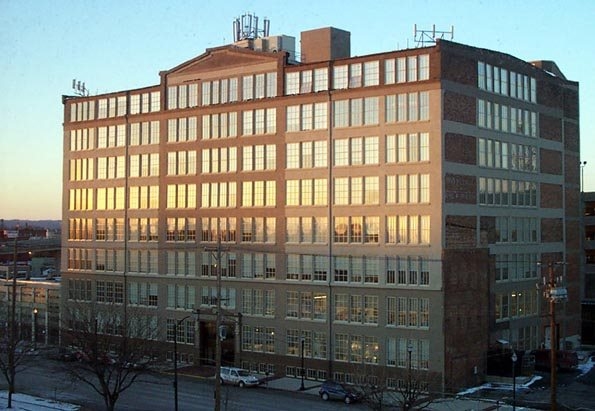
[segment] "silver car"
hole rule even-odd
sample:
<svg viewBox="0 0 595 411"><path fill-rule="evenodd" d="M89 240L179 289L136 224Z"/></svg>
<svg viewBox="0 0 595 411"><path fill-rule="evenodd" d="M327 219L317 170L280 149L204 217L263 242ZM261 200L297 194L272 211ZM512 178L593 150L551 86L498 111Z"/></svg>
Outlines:
<svg viewBox="0 0 595 411"><path fill-rule="evenodd" d="M221 374L220 372L221 383L225 383L230 384L237 385L240 387L245 387L256 386L260 384L260 380L256 376L252 375L249 371L244 369L233 367L221 367Z"/></svg>

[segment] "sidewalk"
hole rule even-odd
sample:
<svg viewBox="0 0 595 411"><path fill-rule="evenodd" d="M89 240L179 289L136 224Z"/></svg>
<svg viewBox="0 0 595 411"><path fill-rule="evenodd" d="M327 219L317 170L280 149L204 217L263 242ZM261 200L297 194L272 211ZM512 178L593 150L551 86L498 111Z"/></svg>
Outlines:
<svg viewBox="0 0 595 411"><path fill-rule="evenodd" d="M263 381L260 387L285 391L301 391L301 378L267 376L255 373L255 375ZM211 366L189 366L187 367L178 368L178 374L181 375L203 379L213 379L215 374L215 368ZM304 379L304 388L303 392L307 394L318 395L318 390L322 383L321 381L313 381ZM169 374L173 373L173 369L168 368L165 372Z"/></svg>

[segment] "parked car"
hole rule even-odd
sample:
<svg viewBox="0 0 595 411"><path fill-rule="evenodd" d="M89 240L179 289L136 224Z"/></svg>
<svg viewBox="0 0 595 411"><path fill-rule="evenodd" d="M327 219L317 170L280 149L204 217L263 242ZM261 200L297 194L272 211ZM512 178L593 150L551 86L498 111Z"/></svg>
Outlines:
<svg viewBox="0 0 595 411"><path fill-rule="evenodd" d="M330 399L338 399L343 401L347 404L357 401L361 399L361 395L355 387L350 385L335 381L327 380L322 385L319 391L319 394L322 399L326 401Z"/></svg>
<svg viewBox="0 0 595 411"><path fill-rule="evenodd" d="M562 350L558 350L556 360L557 369L562 370L571 370L575 369L578 365L578 357L576 352L572 351ZM550 370L551 363L550 356L550 349L539 349L531 352L535 359L535 368L540 369Z"/></svg>
<svg viewBox="0 0 595 411"><path fill-rule="evenodd" d="M261 380L252 374L247 370L239 368L233 367L221 367L221 374L220 372L221 383L225 383L230 384L237 385L240 387L250 387L259 385Z"/></svg>

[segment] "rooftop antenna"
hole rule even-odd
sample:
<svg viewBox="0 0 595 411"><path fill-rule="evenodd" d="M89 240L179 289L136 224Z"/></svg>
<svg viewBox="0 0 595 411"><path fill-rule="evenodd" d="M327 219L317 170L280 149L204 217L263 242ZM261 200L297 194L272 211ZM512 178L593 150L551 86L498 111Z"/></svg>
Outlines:
<svg viewBox="0 0 595 411"><path fill-rule="evenodd" d="M236 18L233 22L233 37L235 42L248 39L252 40L257 38L269 36L270 22L265 16L263 23L263 27L259 29L259 18L254 14L245 13L244 15Z"/></svg>
<svg viewBox="0 0 595 411"><path fill-rule="evenodd" d="M77 96L83 97L88 96L89 96L89 91L86 87L84 82L78 81L74 78L72 81L72 88Z"/></svg>
<svg viewBox="0 0 595 411"><path fill-rule="evenodd" d="M450 31L444 31L436 30L436 26L432 24L432 30L422 30L418 29L416 24L414 24L414 38L416 42L418 47L425 47L427 43L427 45L431 45L436 44L438 39L444 39L446 35L450 35L450 40L454 40L454 26L451 26Z"/></svg>

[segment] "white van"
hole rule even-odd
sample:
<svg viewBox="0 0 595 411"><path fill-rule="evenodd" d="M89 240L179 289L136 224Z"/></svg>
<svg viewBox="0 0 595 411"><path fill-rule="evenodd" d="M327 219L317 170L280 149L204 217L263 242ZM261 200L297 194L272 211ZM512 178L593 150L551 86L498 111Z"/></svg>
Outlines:
<svg viewBox="0 0 595 411"><path fill-rule="evenodd" d="M256 386L260 384L260 380L256 376L252 375L249 371L244 369L232 367L221 367L221 374L220 372L221 383L226 383L236 385L243 387Z"/></svg>

